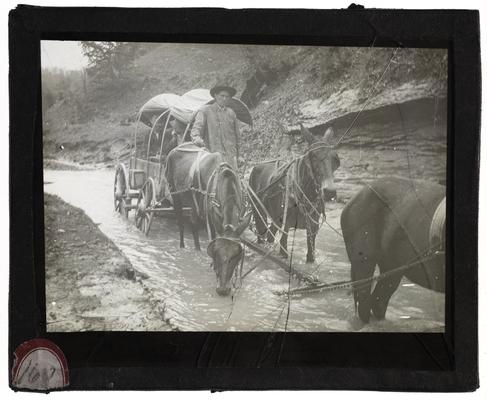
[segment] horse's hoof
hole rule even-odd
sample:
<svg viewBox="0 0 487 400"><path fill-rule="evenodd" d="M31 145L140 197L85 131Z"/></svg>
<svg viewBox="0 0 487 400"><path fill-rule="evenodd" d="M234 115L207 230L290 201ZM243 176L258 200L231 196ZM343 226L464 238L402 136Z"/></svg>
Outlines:
<svg viewBox="0 0 487 400"><path fill-rule="evenodd" d="M181 245L180 243L180 248L185 248L185 246L183 242Z"/></svg>
<svg viewBox="0 0 487 400"><path fill-rule="evenodd" d="M313 263L315 262L315 258L313 257L307 257L306 259L306 263Z"/></svg>
<svg viewBox="0 0 487 400"><path fill-rule="evenodd" d="M371 314L370 309L371 308L365 307L360 307L359 305L358 313L360 320L365 323L369 323Z"/></svg>
<svg viewBox="0 0 487 400"><path fill-rule="evenodd" d="M385 316L387 307L382 304L378 302L372 305L372 312L377 320L381 320L385 319Z"/></svg>
<svg viewBox="0 0 487 400"><path fill-rule="evenodd" d="M287 253L281 252L279 253L282 258L287 259L288 257Z"/></svg>

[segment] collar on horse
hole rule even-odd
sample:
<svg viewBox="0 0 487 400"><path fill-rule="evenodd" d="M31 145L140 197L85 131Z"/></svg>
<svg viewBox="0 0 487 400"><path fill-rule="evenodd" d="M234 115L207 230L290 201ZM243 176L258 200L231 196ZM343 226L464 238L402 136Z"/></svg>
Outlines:
<svg viewBox="0 0 487 400"><path fill-rule="evenodd" d="M208 180L205 194L204 209L207 227L208 237L211 237L211 234L209 220L209 215L210 211L215 212L223 221L223 202L228 199L223 199L222 196L218 190L221 186L220 183L222 178L225 173L230 173L233 177L233 182L235 185L235 189L239 198L237 200L237 204L240 205L239 210L239 220L242 216L242 211L246 211L241 207L242 203L242 188L240 184L240 180L235 170L226 162L221 162L218 167L214 169Z"/></svg>

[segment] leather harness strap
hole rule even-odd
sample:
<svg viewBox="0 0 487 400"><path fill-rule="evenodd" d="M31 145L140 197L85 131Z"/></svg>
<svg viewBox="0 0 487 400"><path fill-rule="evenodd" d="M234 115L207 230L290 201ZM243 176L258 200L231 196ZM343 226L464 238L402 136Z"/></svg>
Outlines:
<svg viewBox="0 0 487 400"><path fill-rule="evenodd" d="M190 186L193 187L196 177L197 186L196 190L202 190L201 176L200 165L201 163L210 153L201 149L198 153L196 158L192 164L188 173L189 177ZM194 201L196 211L198 215L202 215L200 213L199 205L197 200L195 191L192 191L193 203Z"/></svg>
<svg viewBox="0 0 487 400"><path fill-rule="evenodd" d="M183 152L203 152L201 151L210 152L204 147L200 147L190 142L183 142L175 148L173 149L174 151Z"/></svg>
<svg viewBox="0 0 487 400"><path fill-rule="evenodd" d="M223 204L221 203L226 199L221 199L221 194L217 192L220 185L220 179L224 172L228 171L234 176L235 182L240 183L240 181L236 173L228 163L222 161L213 171L208 180L205 195L205 199L204 203L208 236L211 237L210 230L209 214L211 205L211 210L223 218L222 208ZM239 188L235 187L240 197L239 202L241 205L242 201L242 188L238 184Z"/></svg>

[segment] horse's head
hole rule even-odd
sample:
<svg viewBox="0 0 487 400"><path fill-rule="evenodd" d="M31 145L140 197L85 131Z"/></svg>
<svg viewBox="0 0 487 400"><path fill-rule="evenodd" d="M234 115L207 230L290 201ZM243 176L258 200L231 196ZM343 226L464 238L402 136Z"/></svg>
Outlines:
<svg viewBox="0 0 487 400"><path fill-rule="evenodd" d="M326 131L322 140L319 140L306 128L300 123L301 134L309 146L305 155L304 160L309 166L315 184L320 192L321 196L324 201L328 201L336 199L336 189L334 181L334 173L340 164L340 160L332 143L334 136L333 128L329 127Z"/></svg>
<svg viewBox="0 0 487 400"><path fill-rule="evenodd" d="M211 241L208 247L207 252L213 261L213 267L216 274L217 282L216 292L220 295L225 296L229 294L231 290L231 279L233 276L236 268L242 260L244 255L243 247L239 239L240 236L250 223L250 214L239 223L237 227L228 224L224 226L221 219L214 222L215 229L218 235L215 239Z"/></svg>

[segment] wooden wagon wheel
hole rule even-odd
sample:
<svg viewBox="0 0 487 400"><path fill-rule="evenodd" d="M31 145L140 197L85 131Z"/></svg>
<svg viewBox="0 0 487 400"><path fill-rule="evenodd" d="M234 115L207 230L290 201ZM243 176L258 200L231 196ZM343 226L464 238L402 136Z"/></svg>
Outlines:
<svg viewBox="0 0 487 400"><path fill-rule="evenodd" d="M119 164L116 169L115 175L114 186L114 209L122 215L127 218L129 210L126 206L127 204L126 200L127 196L128 186L127 172L125 167L123 164Z"/></svg>
<svg viewBox="0 0 487 400"><path fill-rule="evenodd" d="M138 197L135 218L135 223L137 228L139 229L147 236L149 232L151 225L154 213L154 211L150 211L151 208L154 207L156 201L155 196L155 184L153 179L149 178L144 184L142 188L140 189Z"/></svg>

